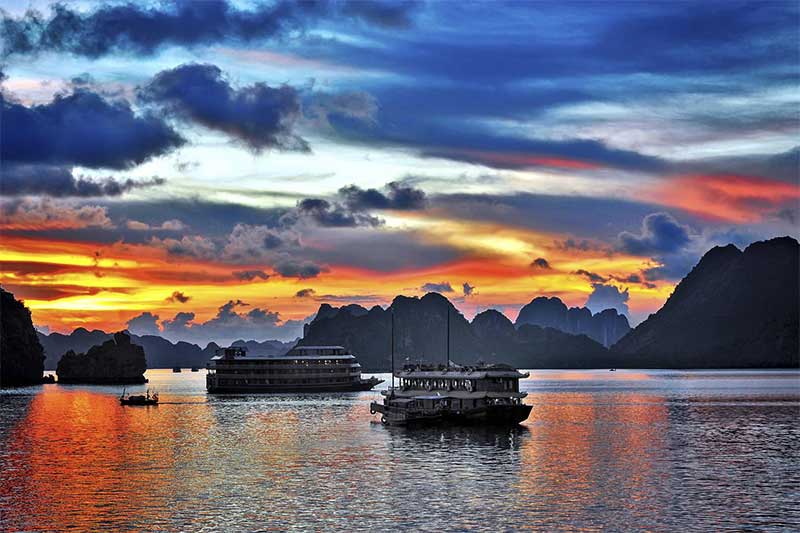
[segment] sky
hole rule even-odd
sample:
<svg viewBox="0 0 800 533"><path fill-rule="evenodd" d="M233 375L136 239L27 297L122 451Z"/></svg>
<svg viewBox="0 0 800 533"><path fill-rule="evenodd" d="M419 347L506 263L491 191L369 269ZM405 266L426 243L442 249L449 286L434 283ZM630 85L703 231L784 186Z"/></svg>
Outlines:
<svg viewBox="0 0 800 533"><path fill-rule="evenodd" d="M39 330L69 332L78 327L160 334L173 340L294 339L321 304L388 305L395 295L444 294L469 318L491 307L514 319L522 305L539 296L559 296L567 305L623 311L635 325L660 308L678 283L710 247L799 234L800 12L797 2L394 2L328 1L24 2L2 0L0 75L3 107L0 128L0 285L25 301Z"/></svg>

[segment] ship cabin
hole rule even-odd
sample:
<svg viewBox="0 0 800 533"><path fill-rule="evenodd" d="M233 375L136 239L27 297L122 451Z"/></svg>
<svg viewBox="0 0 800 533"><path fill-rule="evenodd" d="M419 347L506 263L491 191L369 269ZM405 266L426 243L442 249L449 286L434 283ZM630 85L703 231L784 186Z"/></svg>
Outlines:
<svg viewBox="0 0 800 533"><path fill-rule="evenodd" d="M367 390L367 386L377 384L380 380L361 380L361 367L356 358L341 346L296 346L283 356L248 356L246 347L234 346L219 349L216 356L211 359L208 364L207 387L210 392L255 392L308 391Z"/></svg>
<svg viewBox="0 0 800 533"><path fill-rule="evenodd" d="M496 364L468 367L453 367L422 365L408 365L396 374L400 384L386 393L392 404L410 409L431 410L441 409L458 410L466 410L495 405L519 405L527 394L519 391L519 379L528 377L529 373L521 373L509 365Z"/></svg>

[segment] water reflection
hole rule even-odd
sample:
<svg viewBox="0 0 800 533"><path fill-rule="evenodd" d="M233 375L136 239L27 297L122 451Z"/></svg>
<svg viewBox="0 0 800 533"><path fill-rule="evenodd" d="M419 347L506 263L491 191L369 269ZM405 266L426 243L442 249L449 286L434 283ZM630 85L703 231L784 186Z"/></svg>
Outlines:
<svg viewBox="0 0 800 533"><path fill-rule="evenodd" d="M391 527L410 529L627 529L784 528L800 525L798 457L800 453L800 396L795 375L752 374L749 381L738 375L701 373L691 378L656 372L537 372L522 384L534 409L525 425L518 428L384 428L367 408L378 393L254 396L206 396L202 374L177 374L148 372L164 403L154 408L120 407L117 387L41 387L0 394L0 530L146 530L369 529Z"/></svg>

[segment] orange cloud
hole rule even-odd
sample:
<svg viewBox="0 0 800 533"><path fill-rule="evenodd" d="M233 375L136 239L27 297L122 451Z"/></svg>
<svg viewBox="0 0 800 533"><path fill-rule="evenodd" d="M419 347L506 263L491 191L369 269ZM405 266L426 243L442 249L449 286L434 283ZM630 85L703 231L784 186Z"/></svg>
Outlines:
<svg viewBox="0 0 800 533"><path fill-rule="evenodd" d="M683 209L702 217L739 223L753 222L761 219L767 213L791 201L800 199L800 187L794 184L772 179L731 175L690 175L672 178L644 191L645 199L661 204Z"/></svg>
<svg viewBox="0 0 800 533"><path fill-rule="evenodd" d="M233 265L189 256L171 257L158 243L85 243L7 234L0 246L0 283L25 298L36 324L65 333L79 326L112 330L124 328L128 320L146 310L167 320L182 310L195 313L197 322L213 317L220 306L233 297L254 306L279 312L282 319L301 319L315 312L322 300L333 304L360 303L366 306L388 303L397 294L422 295L421 287L432 281L446 281L459 288L464 282L478 289L466 299L458 292L455 303L468 316L488 307L500 308L512 319L521 305L540 295L558 296L569 305L583 305L592 290L590 282L573 272L583 269L622 279L651 266L646 258L628 255L600 253L593 249L567 248L557 244L568 236L497 225L431 218L417 223L418 238L435 243L445 242L463 251L458 259L422 267L396 269L386 272L335 264L313 279L302 280L274 275L267 264ZM673 285L661 281L656 288L630 284L631 308L653 311L665 300ZM545 257L552 268L544 271L530 267L533 258ZM176 291L193 296L187 305L169 297ZM296 298L297 291L312 287L315 297ZM265 272L261 275L241 276L242 272Z"/></svg>

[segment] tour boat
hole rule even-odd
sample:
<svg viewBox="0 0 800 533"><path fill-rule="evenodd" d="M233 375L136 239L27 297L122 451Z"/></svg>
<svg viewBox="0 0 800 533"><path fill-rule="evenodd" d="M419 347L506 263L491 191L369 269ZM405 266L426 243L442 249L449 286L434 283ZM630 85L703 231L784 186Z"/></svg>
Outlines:
<svg viewBox="0 0 800 533"><path fill-rule="evenodd" d="M532 408L521 401L528 394L519 390L519 380L530 375L505 364L479 364L472 366L460 366L450 362L450 311L448 307L447 319L446 364L436 365L407 365L398 373L394 372L394 317L392 313L391 338L391 352L392 386L386 391L382 391L383 402L370 402L370 414L381 413L381 423L392 425L437 424L453 423L457 424L516 425L527 419ZM399 378L399 387L394 386L395 377Z"/></svg>
<svg viewBox="0 0 800 533"><path fill-rule="evenodd" d="M361 367L355 357L340 346L296 346L284 356L248 356L246 347L236 347L220 348L208 364L207 389L211 393L347 392L369 390L383 381L374 377L367 379L361 379Z"/></svg>
<svg viewBox="0 0 800 533"><path fill-rule="evenodd" d="M383 402L372 402L370 408L371 414L382 413L381 422L391 425L408 425L422 423L454 423L496 425L516 425L528 418L532 407L521 402L527 393L519 391L519 379L528 377L529 373L521 373L511 366L503 364L460 366L451 364L448 368L444 365L408 365L395 375L399 378L399 385L383 392Z"/></svg>

